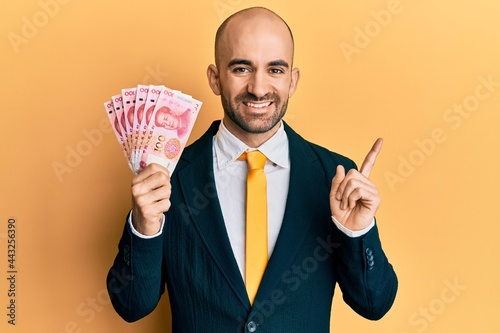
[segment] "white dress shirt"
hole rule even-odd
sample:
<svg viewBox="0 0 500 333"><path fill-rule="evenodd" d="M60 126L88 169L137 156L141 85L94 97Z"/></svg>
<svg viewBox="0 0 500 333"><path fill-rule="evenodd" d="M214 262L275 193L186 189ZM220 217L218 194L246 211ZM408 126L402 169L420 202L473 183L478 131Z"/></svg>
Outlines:
<svg viewBox="0 0 500 333"><path fill-rule="evenodd" d="M214 174L218 196L231 247L242 276L245 277L245 211L246 193L247 161L237 159L243 152L252 149L230 133L221 121L220 127L213 139L213 152ZM272 254L283 220L289 186L290 166L288 139L282 123L277 132L268 140L258 148L267 158L264 170L266 175L268 204L268 256ZM368 232L374 226L375 220L366 228L358 231L352 231L346 228L332 217L333 222L342 232L351 237L358 237ZM158 234L151 236L145 236L139 233L133 228L130 214L129 221L132 231L136 235L143 238L152 238L162 233L163 223Z"/></svg>

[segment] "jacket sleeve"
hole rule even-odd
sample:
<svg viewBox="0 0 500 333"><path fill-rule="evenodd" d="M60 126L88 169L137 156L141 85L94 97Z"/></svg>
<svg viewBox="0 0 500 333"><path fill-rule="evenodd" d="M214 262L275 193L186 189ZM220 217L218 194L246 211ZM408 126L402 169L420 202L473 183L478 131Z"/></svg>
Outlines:
<svg viewBox="0 0 500 333"><path fill-rule="evenodd" d="M356 312L367 319L376 320L380 319L388 312L392 305L396 295L398 283L396 275L382 248L378 233L377 224L368 233L360 237L352 238L344 234L340 231L336 232L340 246L336 250L337 260L336 271L339 285L342 291L344 301Z"/></svg>
<svg viewBox="0 0 500 333"><path fill-rule="evenodd" d="M334 225L333 232L335 242L340 245L336 250L336 276L345 302L358 314L370 320L377 320L383 317L389 310L394 302L398 286L397 277L383 250L379 236L377 222L370 231L359 237L350 237L341 231ZM336 165L342 164L347 171L352 168L357 169L356 164L351 160L334 153L324 166L327 182L331 182L335 174Z"/></svg>
<svg viewBox="0 0 500 333"><path fill-rule="evenodd" d="M132 322L141 319L153 311L157 305L159 300L165 289L165 285L162 274L163 235L158 236L150 239L143 239L133 234L127 222L118 247L118 253L107 275L107 288L113 306L117 313L127 322Z"/></svg>

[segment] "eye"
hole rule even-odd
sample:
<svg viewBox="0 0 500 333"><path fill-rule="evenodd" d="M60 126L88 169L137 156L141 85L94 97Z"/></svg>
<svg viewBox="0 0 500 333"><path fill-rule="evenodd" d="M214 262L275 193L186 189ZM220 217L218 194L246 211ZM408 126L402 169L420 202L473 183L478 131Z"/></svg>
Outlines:
<svg viewBox="0 0 500 333"><path fill-rule="evenodd" d="M282 74L285 72L282 69L278 68L272 68L268 71L272 74Z"/></svg>
<svg viewBox="0 0 500 333"><path fill-rule="evenodd" d="M233 68L232 72L235 73L245 73L249 72L249 69L244 67L237 67Z"/></svg>

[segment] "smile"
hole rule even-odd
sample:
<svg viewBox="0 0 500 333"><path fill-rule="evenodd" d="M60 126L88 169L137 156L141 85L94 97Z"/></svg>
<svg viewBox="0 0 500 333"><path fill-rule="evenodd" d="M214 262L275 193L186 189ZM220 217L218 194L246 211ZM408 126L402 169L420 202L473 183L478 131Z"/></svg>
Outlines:
<svg viewBox="0 0 500 333"><path fill-rule="evenodd" d="M248 107L260 109L260 108L264 108L270 106L272 103L273 102L259 103L245 102L244 104L248 106Z"/></svg>

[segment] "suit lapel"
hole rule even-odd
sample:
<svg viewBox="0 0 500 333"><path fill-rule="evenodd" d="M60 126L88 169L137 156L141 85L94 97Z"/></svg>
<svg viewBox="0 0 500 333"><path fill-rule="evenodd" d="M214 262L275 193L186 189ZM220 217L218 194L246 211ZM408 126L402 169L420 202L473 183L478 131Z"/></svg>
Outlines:
<svg viewBox="0 0 500 333"><path fill-rule="evenodd" d="M243 280L232 251L216 191L213 169L213 138L219 126L220 120L213 123L209 130L183 154L182 158L188 164L178 172L179 181L183 197L188 208L194 225L208 251L240 301L249 310L250 305Z"/></svg>
<svg viewBox="0 0 500 333"><path fill-rule="evenodd" d="M314 212L319 202L317 198L318 190L324 177L324 173L316 156L304 139L297 134L289 127L285 123L285 129L289 138L290 160L291 164L289 188L284 218L274 250L267 267L256 298L256 302L262 299L267 299L269 293L276 288L276 285L281 279L286 270L289 270L300 246L311 225L311 212Z"/></svg>

